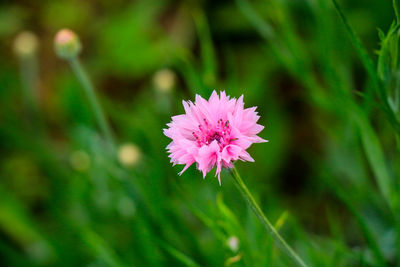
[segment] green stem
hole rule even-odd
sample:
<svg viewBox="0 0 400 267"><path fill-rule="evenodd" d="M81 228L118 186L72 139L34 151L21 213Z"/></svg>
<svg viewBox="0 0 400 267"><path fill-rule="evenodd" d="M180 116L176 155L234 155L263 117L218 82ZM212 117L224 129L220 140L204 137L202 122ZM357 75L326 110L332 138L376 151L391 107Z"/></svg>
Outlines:
<svg viewBox="0 0 400 267"><path fill-rule="evenodd" d="M20 64L20 68L21 78L23 93L27 115L31 123L30 127L31 126L43 126L41 125L37 125L39 121L38 98L39 100L38 83L38 68L37 59L35 54L31 54L29 55L24 55L19 57Z"/></svg>
<svg viewBox="0 0 400 267"><path fill-rule="evenodd" d="M398 0L393 0L393 6L396 17L397 22L399 25L400 21L400 17L398 4L399 6Z"/></svg>
<svg viewBox="0 0 400 267"><path fill-rule="evenodd" d="M298 266L304 267L308 266L304 262L296 253L285 241L269 221L259 206L243 181L240 175L234 166L231 170L231 174L233 177L236 185L239 190L242 194L245 199L248 203L255 214L264 226L269 233L274 239L277 244Z"/></svg>
<svg viewBox="0 0 400 267"><path fill-rule="evenodd" d="M110 146L113 152L115 152L115 142L112 133L111 129L105 117L95 93L94 87L82 65L77 57L69 59L69 62L73 71L77 77L83 88L87 96L99 126L101 129L106 140Z"/></svg>

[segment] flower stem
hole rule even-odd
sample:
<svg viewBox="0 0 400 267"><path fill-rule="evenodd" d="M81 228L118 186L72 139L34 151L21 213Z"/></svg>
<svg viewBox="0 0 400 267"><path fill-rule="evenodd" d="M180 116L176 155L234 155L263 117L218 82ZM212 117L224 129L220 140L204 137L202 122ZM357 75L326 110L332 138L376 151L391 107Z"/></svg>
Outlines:
<svg viewBox="0 0 400 267"><path fill-rule="evenodd" d="M398 0L393 0L393 6L396 17L397 22L399 25L400 21L400 17L399 8L398 6L399 4Z"/></svg>
<svg viewBox="0 0 400 267"><path fill-rule="evenodd" d="M22 91L24 99L27 116L31 127L39 128L39 130L43 130L43 127L40 115L38 104L39 99L38 84L38 64L37 60L36 55L32 53L33 54L28 55L20 56L19 60L20 62L20 71L22 86Z"/></svg>
<svg viewBox="0 0 400 267"><path fill-rule="evenodd" d="M269 221L259 206L243 181L240 175L234 166L230 171L234 179L236 185L239 190L242 194L245 199L246 200L257 217L262 223L271 236L272 236L279 247L299 266L304 267L308 267L304 262L296 253L285 241Z"/></svg>
<svg viewBox="0 0 400 267"><path fill-rule="evenodd" d="M111 148L112 152L115 152L115 143L110 126L108 124L95 93L94 87L82 65L77 57L73 57L68 60L73 71L77 77L83 88L87 96L95 116L98 124L101 129L106 140Z"/></svg>

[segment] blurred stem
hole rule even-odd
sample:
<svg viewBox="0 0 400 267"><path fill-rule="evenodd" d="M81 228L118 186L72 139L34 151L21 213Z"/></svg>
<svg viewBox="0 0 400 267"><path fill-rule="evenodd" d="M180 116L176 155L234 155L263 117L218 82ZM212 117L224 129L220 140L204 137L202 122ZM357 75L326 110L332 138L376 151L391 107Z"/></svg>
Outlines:
<svg viewBox="0 0 400 267"><path fill-rule="evenodd" d="M259 15L249 3L248 1L244 0L236 0L235 2L239 8L249 21L254 26L261 36L267 40L271 40L275 39L276 35L276 34L272 26L262 19Z"/></svg>
<svg viewBox="0 0 400 267"><path fill-rule="evenodd" d="M397 23L398 25L400 22L400 16L399 11L398 7L399 9L399 4L398 0L393 0L393 6L396 17Z"/></svg>
<svg viewBox="0 0 400 267"><path fill-rule="evenodd" d="M115 147L115 143L110 126L108 124L103 111L99 103L97 96L96 96L94 87L82 65L78 58L74 57L69 60L70 65L82 86L87 96L97 121L101 129L106 140L111 148L112 152L116 151Z"/></svg>
<svg viewBox="0 0 400 267"><path fill-rule="evenodd" d="M19 57L20 65L20 69L22 86L24 98L27 114L30 120L32 119L37 122L39 115L37 102L38 100L38 91L37 87L38 83L38 65L36 55L32 54L30 55L24 55Z"/></svg>
<svg viewBox="0 0 400 267"><path fill-rule="evenodd" d="M236 185L239 190L257 217L261 222L274 239L278 246L299 266L304 267L308 266L304 262L296 253L285 241L280 235L267 218L259 206L243 181L240 175L235 167L229 170L234 179Z"/></svg>
<svg viewBox="0 0 400 267"><path fill-rule="evenodd" d="M201 54L203 67L203 78L204 82L207 87L214 87L216 76L217 63L215 58L215 54L209 27L206 17L204 13L201 9L194 9L193 14L194 20L200 43Z"/></svg>

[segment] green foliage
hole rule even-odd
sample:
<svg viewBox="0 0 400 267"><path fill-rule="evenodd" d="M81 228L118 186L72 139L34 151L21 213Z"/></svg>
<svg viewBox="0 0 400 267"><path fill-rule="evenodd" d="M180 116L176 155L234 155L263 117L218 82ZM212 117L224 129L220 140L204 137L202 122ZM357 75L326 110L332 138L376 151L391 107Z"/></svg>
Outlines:
<svg viewBox="0 0 400 267"><path fill-rule="evenodd" d="M263 211L279 233L309 266L398 266L400 261L400 102L399 1L325 0L301 1L280 0L190 1L102 1L9 1L0 5L0 157L0 260L5 266L293 266L289 258L279 249L241 197L228 171L222 172L222 187L212 173L203 180L200 173L192 166L181 176L176 175L183 166L171 166L165 150L169 140L161 133L171 117L183 112L182 99L193 99L196 93L207 97L215 88L237 98L243 93L246 106L258 106L261 124L266 126L261 136L271 142L249 147L255 163L235 163L237 168ZM82 41L81 64L89 75L118 149L122 144L133 143L139 148L139 157L128 165L108 149L107 141L84 91L66 62L59 59L53 51L53 37L63 27L74 29ZM13 53L13 38L24 29L36 34L40 43L38 52L28 61ZM163 69L170 69L175 76L170 87L168 77L156 75Z"/></svg>

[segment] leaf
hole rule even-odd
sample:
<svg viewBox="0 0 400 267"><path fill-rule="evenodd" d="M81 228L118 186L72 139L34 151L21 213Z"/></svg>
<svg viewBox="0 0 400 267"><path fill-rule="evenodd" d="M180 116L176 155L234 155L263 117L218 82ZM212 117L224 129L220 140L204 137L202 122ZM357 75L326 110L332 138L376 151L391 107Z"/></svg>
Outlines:
<svg viewBox="0 0 400 267"><path fill-rule="evenodd" d="M208 86L214 86L217 76L217 62L215 56L214 48L208 23L207 24L207 19L203 11L197 8L193 13L194 20L199 39L200 43L201 54L203 66L203 77L204 83Z"/></svg>
<svg viewBox="0 0 400 267"><path fill-rule="evenodd" d="M374 234L371 230L367 222L363 216L359 212L351 195L344 191L342 188L333 177L330 177L327 170L324 170L321 176L326 181L328 186L334 189L338 198L345 204L356 220L365 239L373 254L378 266L386 266L384 255L381 248L378 244L379 244Z"/></svg>
<svg viewBox="0 0 400 267"><path fill-rule="evenodd" d="M227 207L223 201L222 196L222 194L218 194L216 202L219 211L220 211L224 218L226 228L231 231L230 235L238 235L241 228L238 220L232 211Z"/></svg>
<svg viewBox="0 0 400 267"><path fill-rule="evenodd" d="M391 124L396 131L400 134L400 126L399 122L389 104L388 100L387 93L381 84L377 73L375 69L374 64L367 51L362 44L360 39L355 33L348 22L345 16L336 0L332 0L333 3L350 37L350 39L356 50L360 58L363 65L367 72L378 95L382 105L381 108L385 112L388 119Z"/></svg>
<svg viewBox="0 0 400 267"><path fill-rule="evenodd" d="M173 247L167 243L159 239L157 240L161 247L163 248L172 256L186 266L194 267L201 266L198 264L192 259L185 254Z"/></svg>
<svg viewBox="0 0 400 267"><path fill-rule="evenodd" d="M115 267L122 267L127 265L122 264L116 253L110 248L105 240L99 235L90 229L88 228L84 228L86 229L82 229L82 237L83 239L87 244L89 248L92 252L95 255L105 262L107 265Z"/></svg>
<svg viewBox="0 0 400 267"><path fill-rule="evenodd" d="M284 211L275 223L274 227L278 232L279 230L284 224L285 223L289 216L289 212L287 211L288 210Z"/></svg>
<svg viewBox="0 0 400 267"><path fill-rule="evenodd" d="M392 183L385 163L384 154L382 150L381 145L377 136L375 132L368 121L359 109L355 108L356 111L353 114L360 133L361 141L365 151L367 159L371 167L375 177L379 189L381 193L392 209L391 192Z"/></svg>
<svg viewBox="0 0 400 267"><path fill-rule="evenodd" d="M242 255L240 252L238 255L228 258L225 262L225 266L230 266L235 263L240 261L242 259Z"/></svg>

